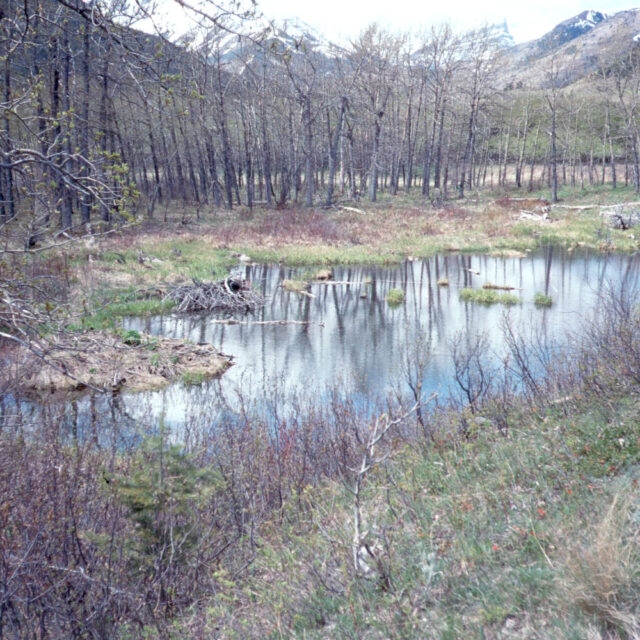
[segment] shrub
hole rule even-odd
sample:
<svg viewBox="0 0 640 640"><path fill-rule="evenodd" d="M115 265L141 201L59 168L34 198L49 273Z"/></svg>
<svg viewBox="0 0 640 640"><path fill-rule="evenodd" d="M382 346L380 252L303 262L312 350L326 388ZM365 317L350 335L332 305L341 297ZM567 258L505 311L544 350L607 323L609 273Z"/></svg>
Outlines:
<svg viewBox="0 0 640 640"><path fill-rule="evenodd" d="M124 344L131 346L140 346L142 339L140 333L136 330L127 330L122 332L122 340Z"/></svg>

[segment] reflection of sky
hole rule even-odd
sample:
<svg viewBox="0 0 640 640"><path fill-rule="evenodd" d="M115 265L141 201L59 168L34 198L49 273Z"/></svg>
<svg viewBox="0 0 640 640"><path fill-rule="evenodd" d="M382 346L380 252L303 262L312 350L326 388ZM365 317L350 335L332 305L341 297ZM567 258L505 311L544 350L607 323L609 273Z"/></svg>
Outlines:
<svg viewBox="0 0 640 640"><path fill-rule="evenodd" d="M125 326L167 336L210 342L235 358L235 364L223 377L216 392L233 396L236 388L254 398L269 397L274 379L283 389L297 388L303 394L316 395L337 382L346 392L385 392L400 382L402 357L418 340L421 332L432 347L424 382L425 391L437 390L444 394L452 381L450 345L455 334L485 332L494 351L502 351L500 326L505 307L496 305L490 307L460 302L458 292L465 286L481 287L485 282L516 287L522 303L509 310L514 326L532 328L543 338L560 339L567 331L577 329L596 304L604 286L618 284L625 276L632 286L638 282L639 259L621 255L573 255L557 249L520 259L479 256L446 255L393 267L347 267L334 269L334 279L357 283L348 285L312 284L313 299L282 290L281 280L301 278L302 269L258 266L246 268L246 276L267 298L267 305L255 316L256 320L304 320L310 325L214 324L208 316L177 317L173 316L129 320ZM164 409L167 422L179 422L190 396L203 395L195 390L185 395L178 386L149 397L154 412ZM390 288L403 288L406 298L401 306L392 310L384 299ZM550 309L537 309L532 301L536 292L551 294L554 304ZM437 287L439 277L448 277L450 287Z"/></svg>
<svg viewBox="0 0 640 640"><path fill-rule="evenodd" d="M281 280L302 278L305 270L268 266L246 267L246 276L268 301L252 320L308 320L308 325L215 324L212 316L174 316L128 319L125 327L216 345L221 351L234 356L234 366L218 380L186 389L179 383L158 392L122 395L115 404L106 398L81 398L75 405L57 409L65 414L63 422L73 423L77 412L82 423L117 420L120 425L135 425L140 432L157 427L161 414L165 424L187 429L186 425L218 422L223 411L238 410L241 401L250 401L262 406L293 389L303 398L323 398L328 388L336 385L345 392L363 396L388 392L394 387L407 392L402 375L402 359L423 339L432 345L423 383L425 395L437 390L443 398L453 381L450 344L456 335L487 334L492 352L503 353L501 323L506 308L500 305L488 307L459 301L459 290L466 286L481 287L485 282L516 287L522 303L508 310L515 326L542 338L562 341L567 331L577 330L593 311L604 288L619 285L623 278L631 288L638 286L640 261L636 256L610 255L571 255L556 249L519 259L505 259L482 256L446 255L393 267L347 267L334 269L334 279L357 284L312 284L313 299L282 290ZM394 310L384 301L390 288L401 288L405 293L405 302ZM536 309L532 300L537 292L548 293L554 300L550 309ZM438 278L447 277L450 287L437 287Z"/></svg>

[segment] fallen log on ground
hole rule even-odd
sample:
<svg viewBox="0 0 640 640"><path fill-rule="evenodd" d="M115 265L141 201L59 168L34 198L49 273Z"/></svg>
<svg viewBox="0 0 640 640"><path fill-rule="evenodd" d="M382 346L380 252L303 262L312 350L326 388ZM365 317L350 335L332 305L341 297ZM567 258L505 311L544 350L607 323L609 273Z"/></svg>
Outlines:
<svg viewBox="0 0 640 640"><path fill-rule="evenodd" d="M206 283L194 279L192 284L175 286L164 298L175 302L177 311L182 312L212 311L247 312L255 311L264 304L264 298L250 287L246 281L228 277L223 280Z"/></svg>
<svg viewBox="0 0 640 640"><path fill-rule="evenodd" d="M546 213L539 215L531 211L521 210L520 213L520 219L530 220L538 222L549 222L551 221L549 217L548 213Z"/></svg>

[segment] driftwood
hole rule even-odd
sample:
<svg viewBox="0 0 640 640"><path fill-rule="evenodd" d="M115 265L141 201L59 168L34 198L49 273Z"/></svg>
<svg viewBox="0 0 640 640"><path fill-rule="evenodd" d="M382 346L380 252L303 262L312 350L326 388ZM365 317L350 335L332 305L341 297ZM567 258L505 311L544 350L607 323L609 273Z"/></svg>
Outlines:
<svg viewBox="0 0 640 640"><path fill-rule="evenodd" d="M366 211L353 207L341 205L338 205L338 209L339 208L343 210L360 214L364 215L368 215L370 214Z"/></svg>
<svg viewBox="0 0 640 640"><path fill-rule="evenodd" d="M287 320L254 321L240 321L233 319L212 319L210 324L237 325L316 325L324 328L324 322L309 321Z"/></svg>
<svg viewBox="0 0 640 640"><path fill-rule="evenodd" d="M369 283L365 283L358 281L344 281L324 280L314 281L314 283L312 284L329 286L342 285L360 285L371 284Z"/></svg>
<svg viewBox="0 0 640 640"><path fill-rule="evenodd" d="M594 204L577 206L578 205L570 205L554 204L553 207L556 208L560 208L570 210L575 210L580 211L592 209L596 208L598 205Z"/></svg>
<svg viewBox="0 0 640 640"><path fill-rule="evenodd" d="M227 277L223 280L207 283L194 279L191 285L181 285L174 288L166 295L165 299L174 301L178 312L214 311L219 310L233 312L251 312L261 307L264 303L263 297L252 289L246 281Z"/></svg>
<svg viewBox="0 0 640 640"><path fill-rule="evenodd" d="M487 282L482 285L482 289L493 290L503 290L507 291L516 290L524 290L521 288L515 287L507 285L500 285L494 284L490 282Z"/></svg>
<svg viewBox="0 0 640 640"><path fill-rule="evenodd" d="M545 213L541 215L535 213L531 211L521 210L520 213L520 219L524 219L529 220L540 222L550 222L549 214Z"/></svg>

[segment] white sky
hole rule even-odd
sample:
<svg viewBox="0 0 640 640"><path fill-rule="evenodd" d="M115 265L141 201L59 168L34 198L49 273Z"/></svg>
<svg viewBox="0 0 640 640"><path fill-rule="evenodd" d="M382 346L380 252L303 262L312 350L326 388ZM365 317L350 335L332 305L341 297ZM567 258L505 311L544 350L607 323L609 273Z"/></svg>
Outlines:
<svg viewBox="0 0 640 640"><path fill-rule="evenodd" d="M634 8L633 0L601 0L598 6L589 6L578 0L538 0L534 2L507 0L313 0L258 0L258 7L269 18L281 19L297 17L314 27L330 39L353 38L369 24L374 21L394 31L411 31L443 22L450 22L453 26L465 29L487 23L501 23L506 19L509 30L517 43L540 37L560 22L587 9L593 9L608 13Z"/></svg>
<svg viewBox="0 0 640 640"><path fill-rule="evenodd" d="M583 0L538 0L534 2L519 2L511 0L279 0L257 0L259 12L263 13L265 18L280 21L297 18L313 27L330 40L339 43L352 39L374 21L392 32L414 32L446 21L459 29L466 29L485 24L501 23L506 20L508 28L517 44L540 37L560 22L588 9L592 9L608 13L634 8L633 0L600 0L598 5L585 5ZM193 22L184 16L183 10L172 0L156 0L160 10L156 24L162 29L168 28L175 34L182 33L193 26ZM187 0L192 4L196 5L207 0ZM226 0L218 0L219 5L224 5ZM138 28L146 28L141 23Z"/></svg>

